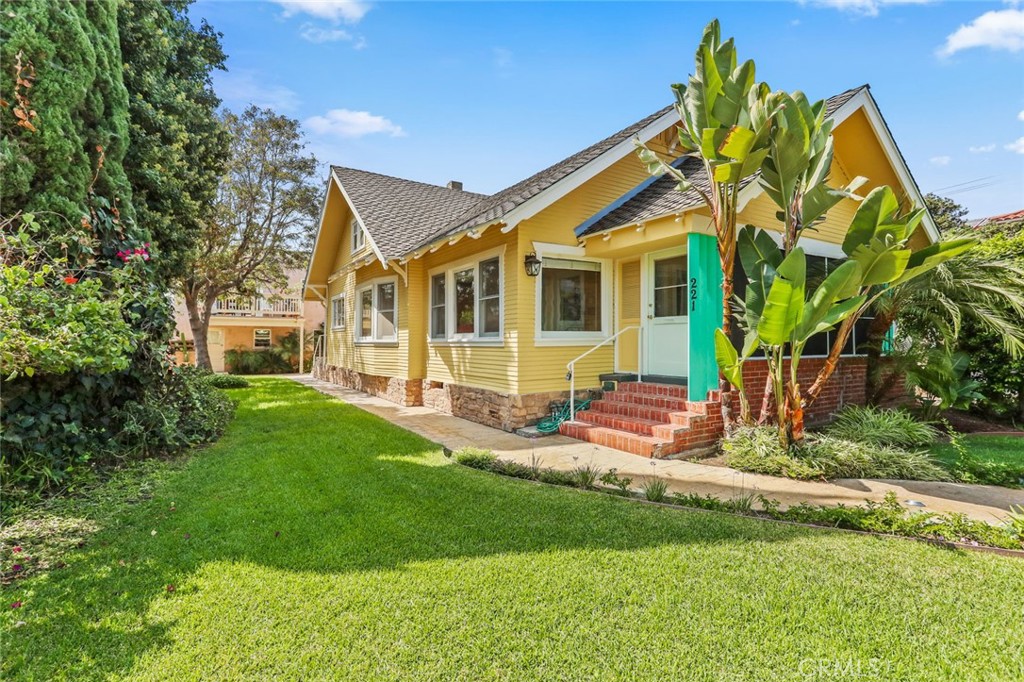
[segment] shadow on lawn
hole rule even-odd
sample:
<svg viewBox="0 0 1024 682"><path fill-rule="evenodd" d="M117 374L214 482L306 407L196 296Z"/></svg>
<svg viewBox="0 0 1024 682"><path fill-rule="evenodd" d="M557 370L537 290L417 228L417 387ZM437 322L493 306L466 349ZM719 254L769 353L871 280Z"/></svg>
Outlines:
<svg viewBox="0 0 1024 682"><path fill-rule="evenodd" d="M6 676L104 676L129 673L138 658L153 648L172 645L169 630L174 624L154 622L150 612L157 599L189 599L188 593L168 594L165 586L185 584L208 561L248 562L277 569L325 574L357 571L398 570L413 562L559 550L626 550L670 544L786 541L821 531L763 523L754 520L640 506L607 495L537 486L445 464L437 446L366 413L289 381L261 381L244 393L238 417L219 444L201 452L149 500L120 514L61 570L27 580L8 590L8 600L25 599L25 608L4 614L7 647ZM53 650L54 641L68 642L68 649ZM9 629L19 617L27 622L23 628Z"/></svg>

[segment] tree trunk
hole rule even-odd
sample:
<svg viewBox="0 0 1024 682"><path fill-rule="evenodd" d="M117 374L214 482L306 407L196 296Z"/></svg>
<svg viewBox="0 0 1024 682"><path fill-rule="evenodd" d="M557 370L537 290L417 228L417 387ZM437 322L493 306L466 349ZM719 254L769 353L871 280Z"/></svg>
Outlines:
<svg viewBox="0 0 1024 682"><path fill-rule="evenodd" d="M768 423L771 412L772 402L774 391L773 376L769 370L766 378L761 407L757 422L758 426Z"/></svg>
<svg viewBox="0 0 1024 682"><path fill-rule="evenodd" d="M849 317L841 323L837 333L837 338L832 347L824 365L820 371L811 387L808 391L805 406L810 406L818 397L831 376L834 372L838 363L844 346L853 328L854 322L860 315Z"/></svg>
<svg viewBox="0 0 1024 682"><path fill-rule="evenodd" d="M886 374L883 361L882 351L885 337L893 322L893 315L889 314L876 313L876 316L869 326L868 333L866 385L866 394L869 405L877 405L894 383L894 376L892 372Z"/></svg>
<svg viewBox="0 0 1024 682"><path fill-rule="evenodd" d="M208 348L209 312L213 305L205 305L200 311L199 302L193 292L185 289L185 302L194 341L195 348L196 366L212 371L212 365Z"/></svg>

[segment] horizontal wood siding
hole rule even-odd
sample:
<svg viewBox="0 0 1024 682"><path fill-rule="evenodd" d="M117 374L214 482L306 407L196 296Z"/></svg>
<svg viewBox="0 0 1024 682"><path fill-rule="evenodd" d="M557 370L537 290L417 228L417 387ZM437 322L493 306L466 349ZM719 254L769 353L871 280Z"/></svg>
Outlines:
<svg viewBox="0 0 1024 682"><path fill-rule="evenodd" d="M516 393L518 389L517 375L518 275L523 269L517 249L515 233L502 234L498 227L491 227L477 239L464 237L454 245L447 245L415 262L420 269L417 288L422 294L419 306L413 306L414 315L418 317L420 338L423 343L425 359L425 378L430 381L478 387L505 393ZM502 346L491 343L436 343L429 341L429 282L430 272L503 246L505 250L502 265L503 326Z"/></svg>

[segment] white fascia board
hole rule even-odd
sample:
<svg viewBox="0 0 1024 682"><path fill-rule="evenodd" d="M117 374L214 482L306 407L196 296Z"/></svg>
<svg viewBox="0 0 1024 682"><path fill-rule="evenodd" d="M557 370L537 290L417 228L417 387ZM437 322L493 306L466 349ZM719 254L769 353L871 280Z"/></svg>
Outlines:
<svg viewBox="0 0 1024 682"><path fill-rule="evenodd" d="M370 245L371 249L381 263L384 269L388 269L388 265L366 225L354 203L351 199L340 180L337 178L332 169L332 179L337 185L339 189L352 211L354 216L362 229Z"/></svg>
<svg viewBox="0 0 1024 682"><path fill-rule="evenodd" d="M333 169L330 176L325 184L325 190L324 199L322 203L318 223L317 232L314 243L307 266L303 282L303 292L310 287L309 283L309 279L313 262L319 245L320 239L323 229L323 225L326 208L330 193L329 191L333 176ZM304 292L303 294L303 300L305 300Z"/></svg>
<svg viewBox="0 0 1024 682"><path fill-rule="evenodd" d="M673 108L632 136L622 141L589 162L531 198L505 215L502 219L512 229L520 222L533 216L570 192L584 184L633 151L633 141L635 137L646 143L674 122L678 121L678 112Z"/></svg>

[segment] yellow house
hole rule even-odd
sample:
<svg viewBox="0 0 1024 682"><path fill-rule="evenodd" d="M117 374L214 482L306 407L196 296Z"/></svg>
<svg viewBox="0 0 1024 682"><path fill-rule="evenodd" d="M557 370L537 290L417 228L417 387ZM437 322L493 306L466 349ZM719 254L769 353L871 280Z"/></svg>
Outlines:
<svg viewBox="0 0 1024 682"><path fill-rule="evenodd" d="M490 196L463 191L461 183L436 186L348 168L332 167L314 251L306 275L304 298L327 305L325 342L313 367L317 376L407 405L424 405L509 431L537 421L571 392L609 389L574 421L562 425L562 433L649 456L661 456L714 442L721 430L712 334L720 322L720 268L708 213L695 192L679 193L670 178L650 178L633 150L637 138L666 155L672 155L679 115L669 106L517 184ZM832 177L837 185L859 175L869 178L866 189L887 183L919 206L924 202L866 85L828 99L828 113L836 122ZM856 331L840 368L809 419L825 416L845 402L863 402L865 362ZM823 263L843 257L840 244L857 204L845 199L802 246ZM754 181L742 190L739 222L779 232L775 207ZM938 237L928 217L915 238L920 246ZM693 159L678 159L697 183L702 175ZM801 371L814 375L822 359L804 360ZM827 338L821 338L820 353L824 357Z"/></svg>

